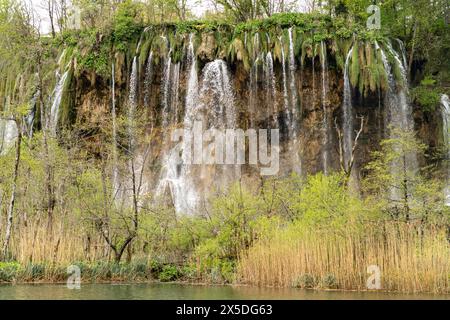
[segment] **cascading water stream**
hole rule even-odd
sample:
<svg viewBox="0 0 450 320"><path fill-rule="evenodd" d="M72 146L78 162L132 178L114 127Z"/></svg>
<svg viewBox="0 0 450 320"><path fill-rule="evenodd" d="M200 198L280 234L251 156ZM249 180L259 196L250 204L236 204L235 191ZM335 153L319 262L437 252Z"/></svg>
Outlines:
<svg viewBox="0 0 450 320"><path fill-rule="evenodd" d="M406 71L398 55L392 48L390 44L387 45L390 52L393 56L401 71L402 83L400 86L396 81L392 69L385 52L377 43L375 43L376 49L380 51L385 70L388 80L388 88L385 97L385 106L387 110L387 118L385 122L386 131L390 138L396 138L395 133L394 135L395 130L409 131L410 132L414 130L414 124L412 116L412 108L408 101L408 79ZM412 173L418 171L418 163L416 154L407 154L405 164L396 162L392 163L391 173L395 174L406 168L407 171ZM395 200L401 200L404 196L400 192L400 188L393 187L391 190L391 197Z"/></svg>
<svg viewBox="0 0 450 320"><path fill-rule="evenodd" d="M323 40L321 43L321 57L322 79L322 96L323 120L323 129L322 154L323 170L326 175L328 174L329 166L329 133L331 129L329 122L329 117L327 107L328 86L327 67L327 58L326 45Z"/></svg>
<svg viewBox="0 0 450 320"><path fill-rule="evenodd" d="M199 197L191 176L192 150L192 144L193 138L191 134L196 118L196 114L198 110L198 80L197 65L193 40L193 34L191 34L189 44L187 57L188 61L189 69L185 107L184 124L185 131L183 136L182 157L182 164L179 163L179 151L177 147L171 150L163 159L163 164L162 177L157 188L157 194L164 195L168 187L176 213L193 214L199 203Z"/></svg>
<svg viewBox="0 0 450 320"><path fill-rule="evenodd" d="M253 58L253 64L250 73L249 103L250 109L252 113L250 116L250 127L253 128L255 127L255 120L257 111L259 108L259 100L258 96L259 86L259 76L260 66L261 62L265 62L261 54L260 49L260 40L259 33L255 33L253 40L253 48L252 52Z"/></svg>
<svg viewBox="0 0 450 320"><path fill-rule="evenodd" d="M404 43L400 39L396 39L396 40L399 45L400 49L402 53L402 58L403 66L405 70L408 68L407 56L406 49Z"/></svg>
<svg viewBox="0 0 450 320"><path fill-rule="evenodd" d="M256 113L256 110L258 110L258 83L259 79L258 75L259 69L259 57L255 60L254 64L251 69L250 74L250 88L249 99L250 109L251 111ZM256 117L254 113L250 117L250 128L254 128L255 124L254 122Z"/></svg>
<svg viewBox="0 0 450 320"><path fill-rule="evenodd" d="M133 131L135 121L137 105L138 81L138 60L136 55L133 60L132 67L132 71L130 77L129 97L128 102L129 103L128 110L128 120L129 142L129 151L130 153L134 152L135 144L135 135Z"/></svg>
<svg viewBox="0 0 450 320"><path fill-rule="evenodd" d="M235 105L235 97L227 64L222 60L216 60L207 64L204 68L202 85L200 91L200 96L203 101L200 101L201 108L205 115L206 124L209 129L235 129L237 117ZM228 183L235 180L236 176L240 177L240 165L236 165L233 169L230 165L226 165L221 172L217 182L222 182L218 185L221 187L228 185Z"/></svg>
<svg viewBox="0 0 450 320"><path fill-rule="evenodd" d="M282 67L283 91L283 101L285 120L286 126L289 130L292 128L291 119L291 113L289 107L289 97L287 79L286 56L284 46L282 39L282 37L279 38L281 46L282 63ZM288 133L289 136L289 131Z"/></svg>
<svg viewBox="0 0 450 320"><path fill-rule="evenodd" d="M292 116L291 127L294 136L298 135L297 134L297 130L298 112L297 113L298 103L297 87L295 74L297 68L295 60L294 44L293 39L293 31L290 27L288 31L289 37L289 76L290 85L291 107Z"/></svg>
<svg viewBox="0 0 450 320"><path fill-rule="evenodd" d="M162 104L163 108L162 115L163 116L162 120L163 128L167 128L168 127L170 123L169 115L170 109L170 96L171 92L170 88L171 74L172 61L171 54L171 50L169 50L168 57L167 55L164 68L164 72L162 82L162 91L163 99Z"/></svg>
<svg viewBox="0 0 450 320"><path fill-rule="evenodd" d="M149 108L150 106L151 101L150 100L152 79L153 77L153 51L150 51L146 67L144 85L145 86L144 91L144 107Z"/></svg>
<svg viewBox="0 0 450 320"><path fill-rule="evenodd" d="M347 166L349 162L352 155L353 143L353 131L354 127L353 116L353 112L352 97L351 86L349 76L349 70L350 62L353 52L353 46L348 53L346 58L344 76L344 84L343 119L343 141L344 157L345 165Z"/></svg>
<svg viewBox="0 0 450 320"><path fill-rule="evenodd" d="M388 47L398 64L401 71L402 80L402 84L399 86L395 80L392 68L383 49L376 43L376 48L380 50L383 62L388 79L388 90L386 94L386 106L388 110L388 118L387 127L392 126L392 127L404 130L414 130L414 125L412 117L412 108L408 101L408 81L405 68L404 68L402 63L396 52L389 46Z"/></svg>
<svg viewBox="0 0 450 320"><path fill-rule="evenodd" d="M275 125L277 125L277 121L276 94L276 86L275 82L276 82L274 70L274 64L271 52L269 52L266 57L265 62L265 72L266 92L267 112L270 114L272 110L273 116L273 121Z"/></svg>
<svg viewBox="0 0 450 320"><path fill-rule="evenodd" d="M56 76L58 80L55 88L52 95L52 102L50 112L50 117L48 126L53 134L55 135L57 130L58 123L60 111L60 105L62 100L65 83L69 73L67 69L61 77L59 71L56 72Z"/></svg>
<svg viewBox="0 0 450 320"><path fill-rule="evenodd" d="M25 131L30 139L33 135L33 129L35 120L36 110L36 104L41 92L39 88L33 96L30 102L30 109L29 113L25 116L24 117L23 131Z"/></svg>
<svg viewBox="0 0 450 320"><path fill-rule="evenodd" d="M180 84L180 64L178 61L173 67L171 80L172 78L171 85L171 107L172 119L172 123L177 124L178 122L178 117L179 109L178 111Z"/></svg>
<svg viewBox="0 0 450 320"><path fill-rule="evenodd" d="M288 145L288 152L292 157L292 166L294 171L300 175L302 174L302 163L301 158L299 154L300 147L298 141L298 121L300 121L298 114L298 103L297 82L296 75L297 67L295 59L295 53L293 35L293 31L292 27L288 29L289 41L289 84L291 103L290 109L291 113L290 126L289 130L290 134L290 141Z"/></svg>
<svg viewBox="0 0 450 320"><path fill-rule="evenodd" d="M447 178L447 185L445 189L446 205L450 206L450 100L448 96L444 94L441 98L443 126L443 133L444 143L446 148L447 154L447 161L449 161L447 165L448 169Z"/></svg>

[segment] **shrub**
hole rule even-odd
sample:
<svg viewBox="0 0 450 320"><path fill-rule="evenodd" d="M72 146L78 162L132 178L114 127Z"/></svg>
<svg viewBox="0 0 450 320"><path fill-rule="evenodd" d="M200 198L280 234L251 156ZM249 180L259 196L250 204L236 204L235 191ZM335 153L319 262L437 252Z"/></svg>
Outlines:
<svg viewBox="0 0 450 320"><path fill-rule="evenodd" d="M336 289L338 288L338 284L337 280L335 276L331 274L328 274L322 278L321 285L322 288L329 289Z"/></svg>
<svg viewBox="0 0 450 320"><path fill-rule="evenodd" d="M177 267L172 265L166 265L168 266L164 266L160 274L159 275L159 280L162 282L169 282L177 280L180 276L180 274Z"/></svg>
<svg viewBox="0 0 450 320"><path fill-rule="evenodd" d="M309 274L304 274L294 280L293 285L293 287L297 288L306 289L312 289L316 286L316 282L313 276Z"/></svg>
<svg viewBox="0 0 450 320"><path fill-rule="evenodd" d="M0 282L11 282L15 280L19 271L21 267L17 262L0 262Z"/></svg>

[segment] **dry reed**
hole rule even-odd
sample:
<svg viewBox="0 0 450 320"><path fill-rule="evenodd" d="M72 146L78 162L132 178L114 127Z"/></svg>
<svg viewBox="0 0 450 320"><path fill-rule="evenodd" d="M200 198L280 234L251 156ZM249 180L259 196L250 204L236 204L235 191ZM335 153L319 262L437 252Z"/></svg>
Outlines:
<svg viewBox="0 0 450 320"><path fill-rule="evenodd" d="M367 271L368 266L375 265L381 269L382 289L387 291L410 292L449 293L450 261L450 246L445 233L437 230L420 231L415 226L397 223L390 223L380 227L365 228L364 232L345 231L340 234L324 232L305 231L299 232L285 231L276 235L273 239L260 241L241 256L238 268L238 280L244 283L261 286L290 287L302 277L308 276L314 279L314 286L320 287L320 280L329 277L335 279L337 288L348 290L365 290L369 275Z"/></svg>

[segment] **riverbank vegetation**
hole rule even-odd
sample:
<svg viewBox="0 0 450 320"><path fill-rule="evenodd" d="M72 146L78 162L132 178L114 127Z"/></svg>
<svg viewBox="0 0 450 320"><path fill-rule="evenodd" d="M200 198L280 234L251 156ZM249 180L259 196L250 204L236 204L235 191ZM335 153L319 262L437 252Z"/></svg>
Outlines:
<svg viewBox="0 0 450 320"><path fill-rule="evenodd" d="M430 115L440 105L439 93L448 92L449 32L445 17L445 5L439 1L390 1L382 3L382 31L366 31L367 7L373 1L335 1L308 14L291 13L288 6L276 15L270 1L217 1L225 9L207 14L207 20L190 20L191 13L177 1L115 1L101 6L80 2L82 16L80 30L73 30L61 20L58 33L56 20L49 37L42 36L27 14L30 10L15 0L0 0L0 102L1 118L17 122L20 133L13 147L0 146L0 282L65 282L69 265L79 265L83 281L177 281L211 283L229 283L314 289L365 290L368 277L367 268L373 264L381 269L382 289L391 291L445 293L450 292L450 207L445 205L446 146L424 146L414 131L397 131L375 148L357 180L346 172L315 173L260 180L249 186L237 181L227 189L213 192L196 215L178 215L170 203L157 203L142 181L142 174L134 167L141 159L132 154L130 145L149 145L159 135L138 120L129 128L124 104L117 107L124 115L102 118L107 113L85 105L74 111L73 81L102 88L101 97L109 101L107 89L115 79L109 74L114 60L117 73L132 68L133 57L137 57L141 73L151 51L156 64L168 55L168 48L174 48L169 56L175 62L184 61L190 34L194 34L196 48L210 35L213 45L196 51L199 62L222 58L232 63L242 63L248 72L257 58L252 38L259 34L259 53L274 52L274 60L280 64L288 50L289 28L293 29L295 59L301 67L324 56L320 44L327 42L330 66L343 74L349 46L354 45L350 74L350 83L361 95L386 90L389 82L377 44L388 49L389 39L400 38L406 45L408 70L418 111ZM54 70L66 76L61 96L61 111L56 120L50 118L55 85ZM132 164L132 174L123 178L129 197L118 201L113 165L126 168ZM401 76L400 63L387 49L389 61L397 67L393 73L400 86L409 86ZM407 166L410 157L430 160L418 171ZM124 80L121 89L128 85L129 74L116 76ZM30 108L34 110L34 122L28 123ZM80 119L82 108L92 119ZM403 170L393 170L393 164L399 165Z"/></svg>

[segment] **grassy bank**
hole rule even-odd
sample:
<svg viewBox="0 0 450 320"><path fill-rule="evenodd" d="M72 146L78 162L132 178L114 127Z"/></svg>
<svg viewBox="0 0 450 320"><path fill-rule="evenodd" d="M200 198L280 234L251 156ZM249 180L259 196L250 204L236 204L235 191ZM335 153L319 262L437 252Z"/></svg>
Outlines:
<svg viewBox="0 0 450 320"><path fill-rule="evenodd" d="M131 283L152 282L156 281L163 282L191 282L193 283L197 281L196 274L192 269L187 266L163 265L156 262L136 261L125 263L100 262L74 262L72 265L80 268L82 282L87 283L124 282ZM68 273L68 269L69 265L35 264L30 264L22 265L16 262L0 263L0 283L66 283L68 277L73 273Z"/></svg>

